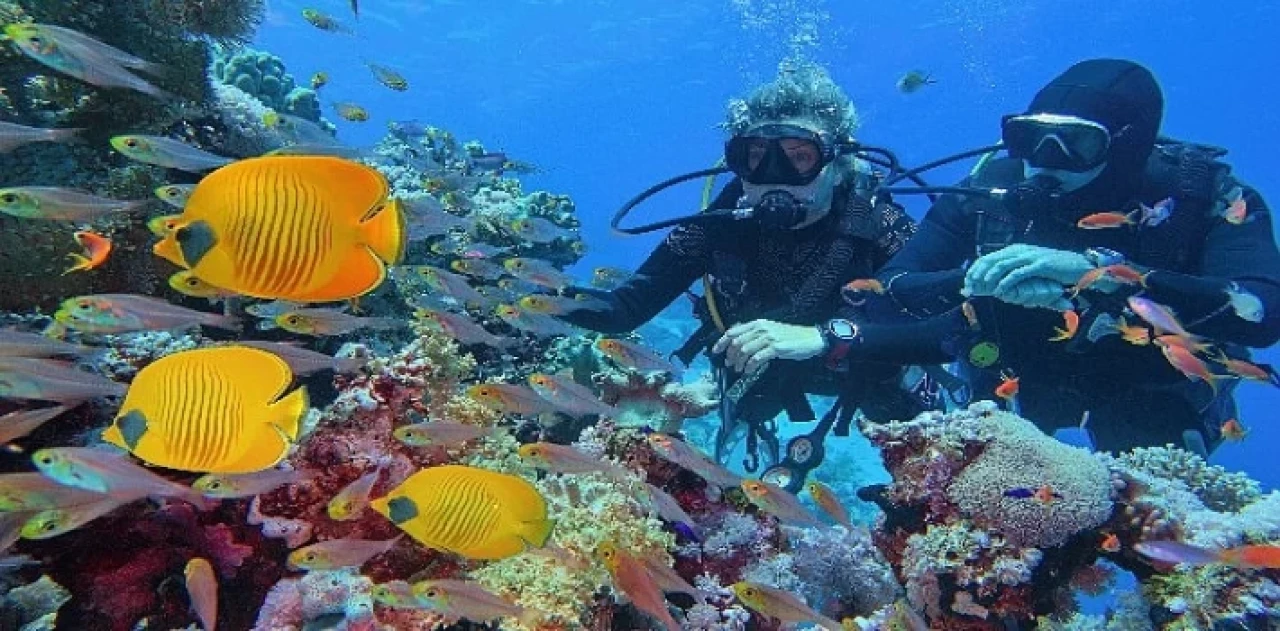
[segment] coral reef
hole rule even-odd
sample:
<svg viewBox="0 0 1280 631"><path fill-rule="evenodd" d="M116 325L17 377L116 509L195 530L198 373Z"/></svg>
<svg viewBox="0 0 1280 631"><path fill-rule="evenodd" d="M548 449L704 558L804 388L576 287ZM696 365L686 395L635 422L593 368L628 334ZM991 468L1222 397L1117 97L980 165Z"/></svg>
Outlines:
<svg viewBox="0 0 1280 631"><path fill-rule="evenodd" d="M285 64L278 56L246 47L228 48L220 47L216 52L210 67L211 76L222 83L239 89L273 110L286 113L315 122L319 122L321 111L317 93L309 88L297 86L293 76L285 72Z"/></svg>

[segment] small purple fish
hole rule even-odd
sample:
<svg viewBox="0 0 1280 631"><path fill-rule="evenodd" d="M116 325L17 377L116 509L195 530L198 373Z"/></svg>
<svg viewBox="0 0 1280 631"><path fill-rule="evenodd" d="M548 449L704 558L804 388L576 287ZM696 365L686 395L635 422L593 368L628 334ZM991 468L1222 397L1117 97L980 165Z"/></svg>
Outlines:
<svg viewBox="0 0 1280 631"><path fill-rule="evenodd" d="M654 485L646 483L646 487L649 493L650 504L662 519L673 524L677 531L683 533L687 538L697 541L701 541L701 536L697 528L697 524L680 505L674 497Z"/></svg>
<svg viewBox="0 0 1280 631"><path fill-rule="evenodd" d="M1128 307L1138 316L1161 332L1188 338L1194 337L1183 328L1176 315L1169 307L1139 296L1130 296L1127 300Z"/></svg>
<svg viewBox="0 0 1280 631"><path fill-rule="evenodd" d="M34 431L46 422L60 415L68 410L67 406L59 405L51 407L31 410L17 410L0 416L0 445L9 443Z"/></svg>
<svg viewBox="0 0 1280 631"><path fill-rule="evenodd" d="M1217 563L1221 563L1221 551L1212 549L1204 548L1172 540L1164 540L1162 541L1144 541L1134 544L1133 549L1139 553L1151 559L1161 562L1175 564L1203 565Z"/></svg>
<svg viewBox="0 0 1280 631"><path fill-rule="evenodd" d="M516 257L504 261L503 265L508 272L519 279L556 290L574 284L573 278L558 269L546 260L521 257Z"/></svg>
<svg viewBox="0 0 1280 631"><path fill-rule="evenodd" d="M591 389L575 382L571 378L541 373L533 373L526 379L530 386L537 394L553 404L561 411L573 416L596 415L614 419L622 413L618 408L603 403Z"/></svg>
<svg viewBox="0 0 1280 631"><path fill-rule="evenodd" d="M466 391L467 396L493 409L506 414L533 415L558 412L558 408L531 389L522 385L498 383L487 383L471 386Z"/></svg>
<svg viewBox="0 0 1280 631"><path fill-rule="evenodd" d="M404 444L417 447L438 446L448 448L458 447L470 441L504 432L503 428L492 426L488 427L463 423L455 423L439 421L415 423L398 427L393 432L393 436Z"/></svg>
<svg viewBox="0 0 1280 631"><path fill-rule="evenodd" d="M48 359L9 357L0 357L0 397L71 404L101 397L124 396L127 387L102 376L79 370L70 364Z"/></svg>
<svg viewBox="0 0 1280 631"><path fill-rule="evenodd" d="M230 499L252 497L269 492L281 486L301 483L309 479L309 475L297 470L269 469L262 471L245 474L227 474L213 473L202 476L192 483L192 487L207 497L217 499Z"/></svg>
<svg viewBox="0 0 1280 631"><path fill-rule="evenodd" d="M679 375L682 371L678 366L664 359L652 350L639 344L624 340L612 338L601 338L596 341L595 347L612 360L625 367L640 371L652 371L663 372Z"/></svg>
<svg viewBox="0 0 1280 631"><path fill-rule="evenodd" d="M524 444L517 450L520 458L535 467L558 473L569 474L601 473L622 484L631 476L627 470L619 466L583 452L571 446L544 442Z"/></svg>
<svg viewBox="0 0 1280 631"><path fill-rule="evenodd" d="M400 535L392 539L383 541L347 538L328 540L298 549L289 554L287 562L290 569L311 571L332 570L347 567L359 567L371 559L392 549L404 535Z"/></svg>
<svg viewBox="0 0 1280 631"><path fill-rule="evenodd" d="M572 336L575 332L572 326L551 316L526 311L513 305L504 303L494 307L494 314L512 327L539 337Z"/></svg>
<svg viewBox="0 0 1280 631"><path fill-rule="evenodd" d="M486 299L472 288L466 277L432 266L422 266L416 269L430 287L461 302L468 303L481 303Z"/></svg>
<svg viewBox="0 0 1280 631"><path fill-rule="evenodd" d="M1150 227L1157 227L1169 218L1176 207L1176 202L1174 198L1170 197L1164 199L1149 207L1140 203L1141 215L1140 224Z"/></svg>
<svg viewBox="0 0 1280 631"><path fill-rule="evenodd" d="M506 272L502 266L490 260L482 258L464 258L455 260L450 263L451 270L473 278L493 280L502 277Z"/></svg>
<svg viewBox="0 0 1280 631"><path fill-rule="evenodd" d="M134 294L96 294L65 299L54 316L56 321L68 328L88 333L103 334L170 330L204 325L234 331L240 331L240 324L235 318L213 313L208 313L181 307L160 299Z"/></svg>
<svg viewBox="0 0 1280 631"><path fill-rule="evenodd" d="M424 198L410 200L403 204L409 240L415 241L446 234L455 230L474 231L476 226L474 220L452 214L446 211L441 203L433 197L428 196Z"/></svg>
<svg viewBox="0 0 1280 631"><path fill-rule="evenodd" d="M0 121L0 153L5 153L27 144L39 142L52 142L59 143L73 141L82 128L49 129L29 127L12 123Z"/></svg>
<svg viewBox="0 0 1280 631"><path fill-rule="evenodd" d="M364 358L339 358L312 351L295 344L263 341L239 341L235 344L266 350L278 356L286 362L295 375L304 376L325 370L332 370L340 374L348 374L357 372L369 361Z"/></svg>
<svg viewBox="0 0 1280 631"><path fill-rule="evenodd" d="M500 349L508 348L518 343L516 339L499 337L489 332L466 316L441 310L422 309L417 315L426 327L443 333L464 345L481 344Z"/></svg>
<svg viewBox="0 0 1280 631"><path fill-rule="evenodd" d="M543 244L550 243L558 239L572 239L577 236L576 232L558 225L544 218L538 217L529 217L511 222L510 229L516 236L532 243Z"/></svg>

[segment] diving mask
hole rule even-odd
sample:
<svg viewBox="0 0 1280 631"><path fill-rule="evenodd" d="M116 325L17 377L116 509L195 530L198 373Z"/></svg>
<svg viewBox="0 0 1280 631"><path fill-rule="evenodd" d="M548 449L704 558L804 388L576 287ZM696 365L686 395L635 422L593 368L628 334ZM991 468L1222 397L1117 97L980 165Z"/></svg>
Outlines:
<svg viewBox="0 0 1280 631"><path fill-rule="evenodd" d="M1023 160L1033 167L1073 172L1089 172L1104 164L1113 139L1111 133L1101 124L1078 117L1042 113L1040 114L1006 116L1002 122L1002 137L1004 146L1011 157Z"/></svg>
<svg viewBox="0 0 1280 631"><path fill-rule="evenodd" d="M729 169L746 183L764 185L805 186L814 181L828 164L837 157L837 148L820 133L801 126L789 124L769 124L753 128L727 141L725 147L725 162Z"/></svg>

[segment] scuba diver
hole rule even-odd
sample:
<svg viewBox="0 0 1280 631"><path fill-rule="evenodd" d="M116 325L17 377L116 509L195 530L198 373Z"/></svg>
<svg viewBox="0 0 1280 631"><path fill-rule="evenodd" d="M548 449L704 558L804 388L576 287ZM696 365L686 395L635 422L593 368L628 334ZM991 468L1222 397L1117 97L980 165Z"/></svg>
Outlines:
<svg viewBox="0 0 1280 631"><path fill-rule="evenodd" d="M1096 59L1077 63L1042 88L1024 113L1003 117L1001 146L1008 157L984 160L959 187L883 188L881 194L949 191L929 210L913 240L878 274L886 293L875 297L898 321L862 325L847 357L854 359L888 358L908 362L957 361L973 396L1009 399L1011 409L1067 442L1103 450L1179 444L1206 457L1223 440L1223 428L1239 430L1232 390L1238 380L1204 375L1202 368L1226 376L1225 358L1248 359L1246 347L1264 348L1280 339L1280 262L1268 209L1258 192L1232 176L1221 149L1159 137L1164 96L1148 69L1124 60ZM1165 336L1180 326L1194 338ZM901 324L903 313L916 321ZM1275 373L1263 365L1275 385Z"/></svg>
<svg viewBox="0 0 1280 631"><path fill-rule="evenodd" d="M797 362L818 355L834 337L851 334L849 327L827 326L843 305L840 288L853 279L871 278L914 234L916 223L894 204L870 204L871 193L880 181L863 156L884 164L872 153L893 154L853 142L856 115L850 100L820 67L808 64L783 70L774 82L760 87L746 99L731 102L727 128L732 135L725 145L725 168L702 171L663 182L626 205L614 219L614 228L631 234L676 225L629 280L611 291L571 287L607 301L609 309L581 310L560 317L573 324L602 333L626 333L654 317L702 276L705 290L694 304L701 326L675 355L687 364L725 335L749 343L755 362L735 347L711 355L721 390L721 427L716 439L715 458L724 463L737 440L746 439L746 469L753 474L760 469L762 447L766 479L795 492L822 458L822 442L829 430L845 436L855 410L878 420L911 418L924 409L919 396L901 385L905 369L896 363L869 363L842 374L820 361ZM727 170L736 175L702 213L634 229L618 228L620 218L640 201L670 184ZM839 397L812 433L792 440L783 458L773 419L783 410L794 423L817 420L805 392Z"/></svg>

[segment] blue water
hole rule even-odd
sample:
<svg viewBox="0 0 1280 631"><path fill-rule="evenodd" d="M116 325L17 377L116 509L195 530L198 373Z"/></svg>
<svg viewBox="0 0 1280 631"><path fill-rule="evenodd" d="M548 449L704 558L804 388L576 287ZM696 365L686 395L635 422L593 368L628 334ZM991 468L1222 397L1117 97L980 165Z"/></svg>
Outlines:
<svg viewBox="0 0 1280 631"><path fill-rule="evenodd" d="M573 195L591 251L581 265L638 266L658 237L619 238L608 231L608 219L623 201L660 179L711 165L720 155L724 138L718 128L727 100L772 77L780 58L799 51L824 64L855 101L864 119L860 140L893 148L909 164L997 140L999 115L1020 110L1039 86L1072 63L1094 55L1128 57L1150 66L1164 85L1167 103L1165 134L1229 147L1235 171L1280 205L1280 191L1267 176L1280 171L1280 111L1270 99L1277 52L1272 25L1280 21L1280 4L1255 2L975 0L900 3L801 0L362 0L357 37L338 36L316 30L299 17L302 7L313 6L350 22L347 0L273 1L254 45L280 55L300 82L319 69L331 75L322 97L331 120L330 101L355 100L373 115L368 123L339 122L340 138L352 144L370 144L383 135L388 120L417 118L541 166L545 172L525 179L527 191L540 188ZM1280 390L1248 383L1239 388L1242 422L1253 431L1244 442L1220 447L1213 461L1249 473L1272 489L1280 482L1280 468L1266 465L1265 454L1280 438L1274 411L1280 404ZM689 213L697 208L698 186L691 185L660 196L634 219ZM363 60L395 67L411 82L410 91L397 94L375 83ZM939 83L911 96L895 91L895 80L913 67L931 72ZM940 183L958 178L959 169L933 176ZM1262 352L1261 360L1280 364L1280 353ZM926 208L916 203L910 210L919 217Z"/></svg>

